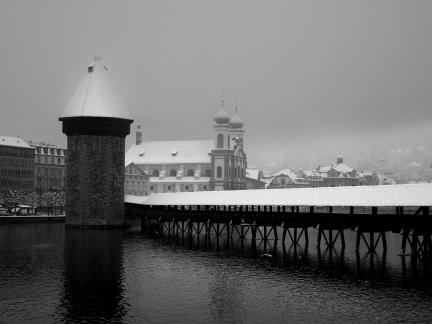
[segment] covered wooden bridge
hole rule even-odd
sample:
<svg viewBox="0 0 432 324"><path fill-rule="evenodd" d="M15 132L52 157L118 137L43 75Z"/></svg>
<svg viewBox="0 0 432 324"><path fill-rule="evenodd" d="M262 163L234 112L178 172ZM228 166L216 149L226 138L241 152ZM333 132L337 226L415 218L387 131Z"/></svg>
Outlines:
<svg viewBox="0 0 432 324"><path fill-rule="evenodd" d="M432 204L432 184L414 184L407 185L336 187L260 190L189 192L156 194L146 197L126 196L125 200L127 217L140 218L142 227L155 222L170 235L215 235L217 239L224 234L231 238L235 232L243 242L248 234L252 241L261 240L265 242L270 239L276 240L281 239L284 244L287 237L293 244L297 244L302 236L305 243L309 242L307 229L312 227L318 229L318 246L324 245L328 248L333 248L338 241L344 250L345 246L344 230L352 230L357 232L356 251L363 243L372 254L381 243L383 251L387 251L386 232L400 233L403 237L401 249L404 254L409 247L409 253L414 257L429 254L432 250L431 234L432 226L430 211ZM282 233L278 237L278 229L282 228Z"/></svg>

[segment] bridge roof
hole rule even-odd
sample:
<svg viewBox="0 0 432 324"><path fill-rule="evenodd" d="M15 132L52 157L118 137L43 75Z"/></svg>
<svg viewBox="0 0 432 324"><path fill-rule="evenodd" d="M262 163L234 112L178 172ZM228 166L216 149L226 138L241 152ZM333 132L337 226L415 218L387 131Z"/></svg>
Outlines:
<svg viewBox="0 0 432 324"><path fill-rule="evenodd" d="M254 205L293 206L397 206L432 206L432 184L405 184L403 185L361 186L302 188L280 189L241 190L237 191L206 191L196 192L162 193L156 194L146 197L125 196L125 202L130 203L148 205Z"/></svg>

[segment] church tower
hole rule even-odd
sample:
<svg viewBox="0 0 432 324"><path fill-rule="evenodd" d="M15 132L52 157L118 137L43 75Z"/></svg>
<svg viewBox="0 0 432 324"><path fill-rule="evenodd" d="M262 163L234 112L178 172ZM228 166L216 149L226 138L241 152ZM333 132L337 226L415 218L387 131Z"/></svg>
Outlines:
<svg viewBox="0 0 432 324"><path fill-rule="evenodd" d="M212 190L225 190L228 188L229 176L228 156L230 155L230 148L231 144L229 122L230 124L230 118L223 106L223 99L222 101L221 110L215 115L214 119L215 123L213 127L214 129L214 135L215 143L214 148L211 153L212 176L210 182L210 186Z"/></svg>
<svg viewBox="0 0 432 324"><path fill-rule="evenodd" d="M115 227L122 227L124 223L124 174L125 152L125 137L129 134L132 118L119 99L112 91L109 81L108 68L102 64L101 59L96 57L94 63L88 66L87 73L66 106L59 119L62 123L62 130L67 136L67 152L68 156L66 190L66 226L73 227L94 227L98 228Z"/></svg>
<svg viewBox="0 0 432 324"><path fill-rule="evenodd" d="M231 144L233 152L232 156L229 162L230 167L232 171L231 174L231 189L239 190L246 189L246 172L247 164L246 155L244 151L244 134L243 123L238 113L238 109L236 105L235 113L232 117L229 126L230 130L229 135L230 133Z"/></svg>

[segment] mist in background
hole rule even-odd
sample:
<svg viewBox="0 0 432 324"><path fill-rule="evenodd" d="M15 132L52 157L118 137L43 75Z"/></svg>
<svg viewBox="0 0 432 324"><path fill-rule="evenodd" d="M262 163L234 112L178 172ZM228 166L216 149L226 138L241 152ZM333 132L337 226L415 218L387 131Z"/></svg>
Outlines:
<svg viewBox="0 0 432 324"><path fill-rule="evenodd" d="M416 159L417 151L406 149L413 146L423 152L432 152L432 60L432 1L375 0L365 1L187 1L12 1L2 0L0 7L0 134L65 145L66 137L62 134L58 116L83 77L94 56L101 56L116 84L116 89L135 120L127 146L133 143L136 124L142 125L144 140L193 139L213 138L213 117L220 108L221 92L224 88L225 108L232 113L237 97L239 113L245 124L245 147L249 164L271 170L289 166L307 168L333 163L337 154L343 154L347 163L355 167L359 162L387 157L392 150L403 149ZM426 161L432 155L424 153L421 157Z"/></svg>

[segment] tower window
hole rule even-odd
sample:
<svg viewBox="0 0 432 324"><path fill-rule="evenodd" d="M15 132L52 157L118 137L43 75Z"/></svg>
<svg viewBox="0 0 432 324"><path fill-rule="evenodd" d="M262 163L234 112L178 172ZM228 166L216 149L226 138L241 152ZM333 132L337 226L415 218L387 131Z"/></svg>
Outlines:
<svg viewBox="0 0 432 324"><path fill-rule="evenodd" d="M224 144L223 146L223 135L221 134L219 134L217 138L217 147L219 148L223 148Z"/></svg>
<svg viewBox="0 0 432 324"><path fill-rule="evenodd" d="M222 178L222 167L218 166L217 169L217 178Z"/></svg>

